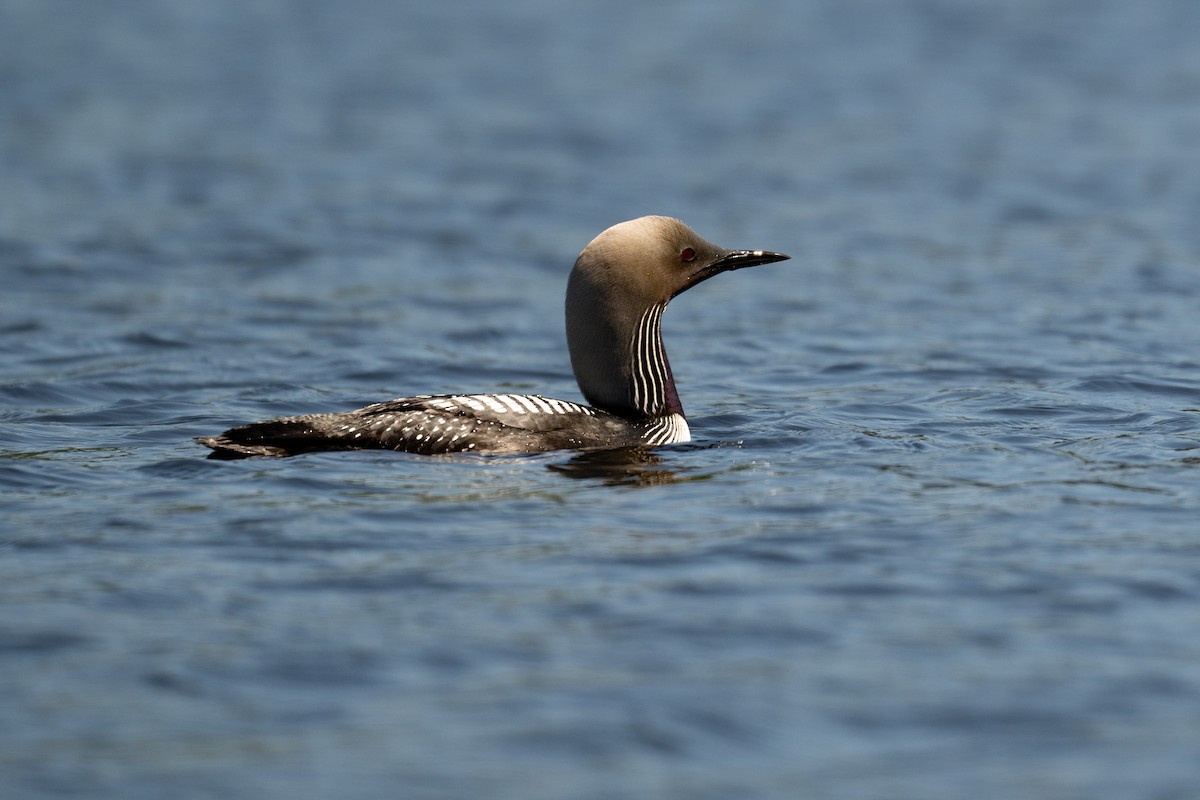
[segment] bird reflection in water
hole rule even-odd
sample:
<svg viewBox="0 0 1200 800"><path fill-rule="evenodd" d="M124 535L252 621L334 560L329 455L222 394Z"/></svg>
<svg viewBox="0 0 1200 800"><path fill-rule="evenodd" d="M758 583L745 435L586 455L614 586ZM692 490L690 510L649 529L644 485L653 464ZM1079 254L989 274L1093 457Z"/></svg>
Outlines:
<svg viewBox="0 0 1200 800"><path fill-rule="evenodd" d="M606 485L637 486L655 486L671 484L691 479L682 473L691 472L689 468L667 467L665 459L646 448L635 447L585 451L578 453L566 462L548 465L549 469L568 478L600 480Z"/></svg>

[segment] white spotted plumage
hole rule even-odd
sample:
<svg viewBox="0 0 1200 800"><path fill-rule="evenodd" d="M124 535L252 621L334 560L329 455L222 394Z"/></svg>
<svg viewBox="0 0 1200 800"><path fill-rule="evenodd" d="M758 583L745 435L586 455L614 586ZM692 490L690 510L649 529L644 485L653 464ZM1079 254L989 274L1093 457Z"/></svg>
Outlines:
<svg viewBox="0 0 1200 800"><path fill-rule="evenodd" d="M595 418L598 412L590 407L538 395L497 394L452 395L394 400L400 407L382 403L372 415L373 419L369 426L383 440L398 440L392 447L398 450L408 449L411 443L421 450L479 450L480 439L506 428L516 430L558 430L573 415ZM685 418L679 413L658 414L635 426L640 440L649 447L690 441L690 432ZM663 368L646 366L642 373L645 377L641 396L644 401L663 403ZM647 355L655 353L657 314L645 320L641 341ZM356 425L345 425L341 431L357 436L361 434ZM538 417L546 417L545 423L537 423ZM549 422L560 417L563 422Z"/></svg>

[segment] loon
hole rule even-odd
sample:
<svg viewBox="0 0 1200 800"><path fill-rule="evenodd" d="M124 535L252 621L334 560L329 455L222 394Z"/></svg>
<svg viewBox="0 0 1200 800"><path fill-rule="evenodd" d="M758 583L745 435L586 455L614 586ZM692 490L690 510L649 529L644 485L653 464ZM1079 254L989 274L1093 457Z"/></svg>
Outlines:
<svg viewBox="0 0 1200 800"><path fill-rule="evenodd" d="M647 447L686 442L692 439L662 342L660 320L670 299L718 273L789 259L788 255L760 250L729 250L705 241L679 220L663 216L647 216L613 225L591 241L576 260L568 282L565 305L567 338L573 372L588 406L531 394L452 394L415 396L369 405L358 410L287 417L235 427L219 435L195 439L213 450L209 458L232 459L256 456L283 457L314 451L384 449L422 454L464 453L515 454L567 449Z"/></svg>

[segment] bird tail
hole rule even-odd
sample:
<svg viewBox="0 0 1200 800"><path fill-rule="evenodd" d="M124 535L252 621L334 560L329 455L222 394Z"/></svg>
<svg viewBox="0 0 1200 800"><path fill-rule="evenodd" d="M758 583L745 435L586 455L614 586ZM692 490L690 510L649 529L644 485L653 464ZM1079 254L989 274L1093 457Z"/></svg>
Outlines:
<svg viewBox="0 0 1200 800"><path fill-rule="evenodd" d="M212 449L209 459L238 459L257 456L274 457L285 457L307 452L346 448L333 446L326 434L318 432L311 423L301 417L275 420L249 424L232 428L217 436L205 437L196 437L195 441Z"/></svg>

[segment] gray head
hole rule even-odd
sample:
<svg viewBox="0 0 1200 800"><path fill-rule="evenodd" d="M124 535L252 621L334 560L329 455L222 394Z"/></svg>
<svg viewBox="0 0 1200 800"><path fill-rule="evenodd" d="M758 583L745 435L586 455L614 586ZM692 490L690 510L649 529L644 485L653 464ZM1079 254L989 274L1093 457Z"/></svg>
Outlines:
<svg viewBox="0 0 1200 800"><path fill-rule="evenodd" d="M676 295L721 272L784 260L789 256L772 252L726 249L706 241L679 220L662 216L647 216L614 225L595 238L581 253L569 278L566 301L567 336L573 369L583 394L590 404L628 417L682 412L661 342L658 324L663 307ZM652 402L634 395L638 370L660 369L662 391Z"/></svg>

